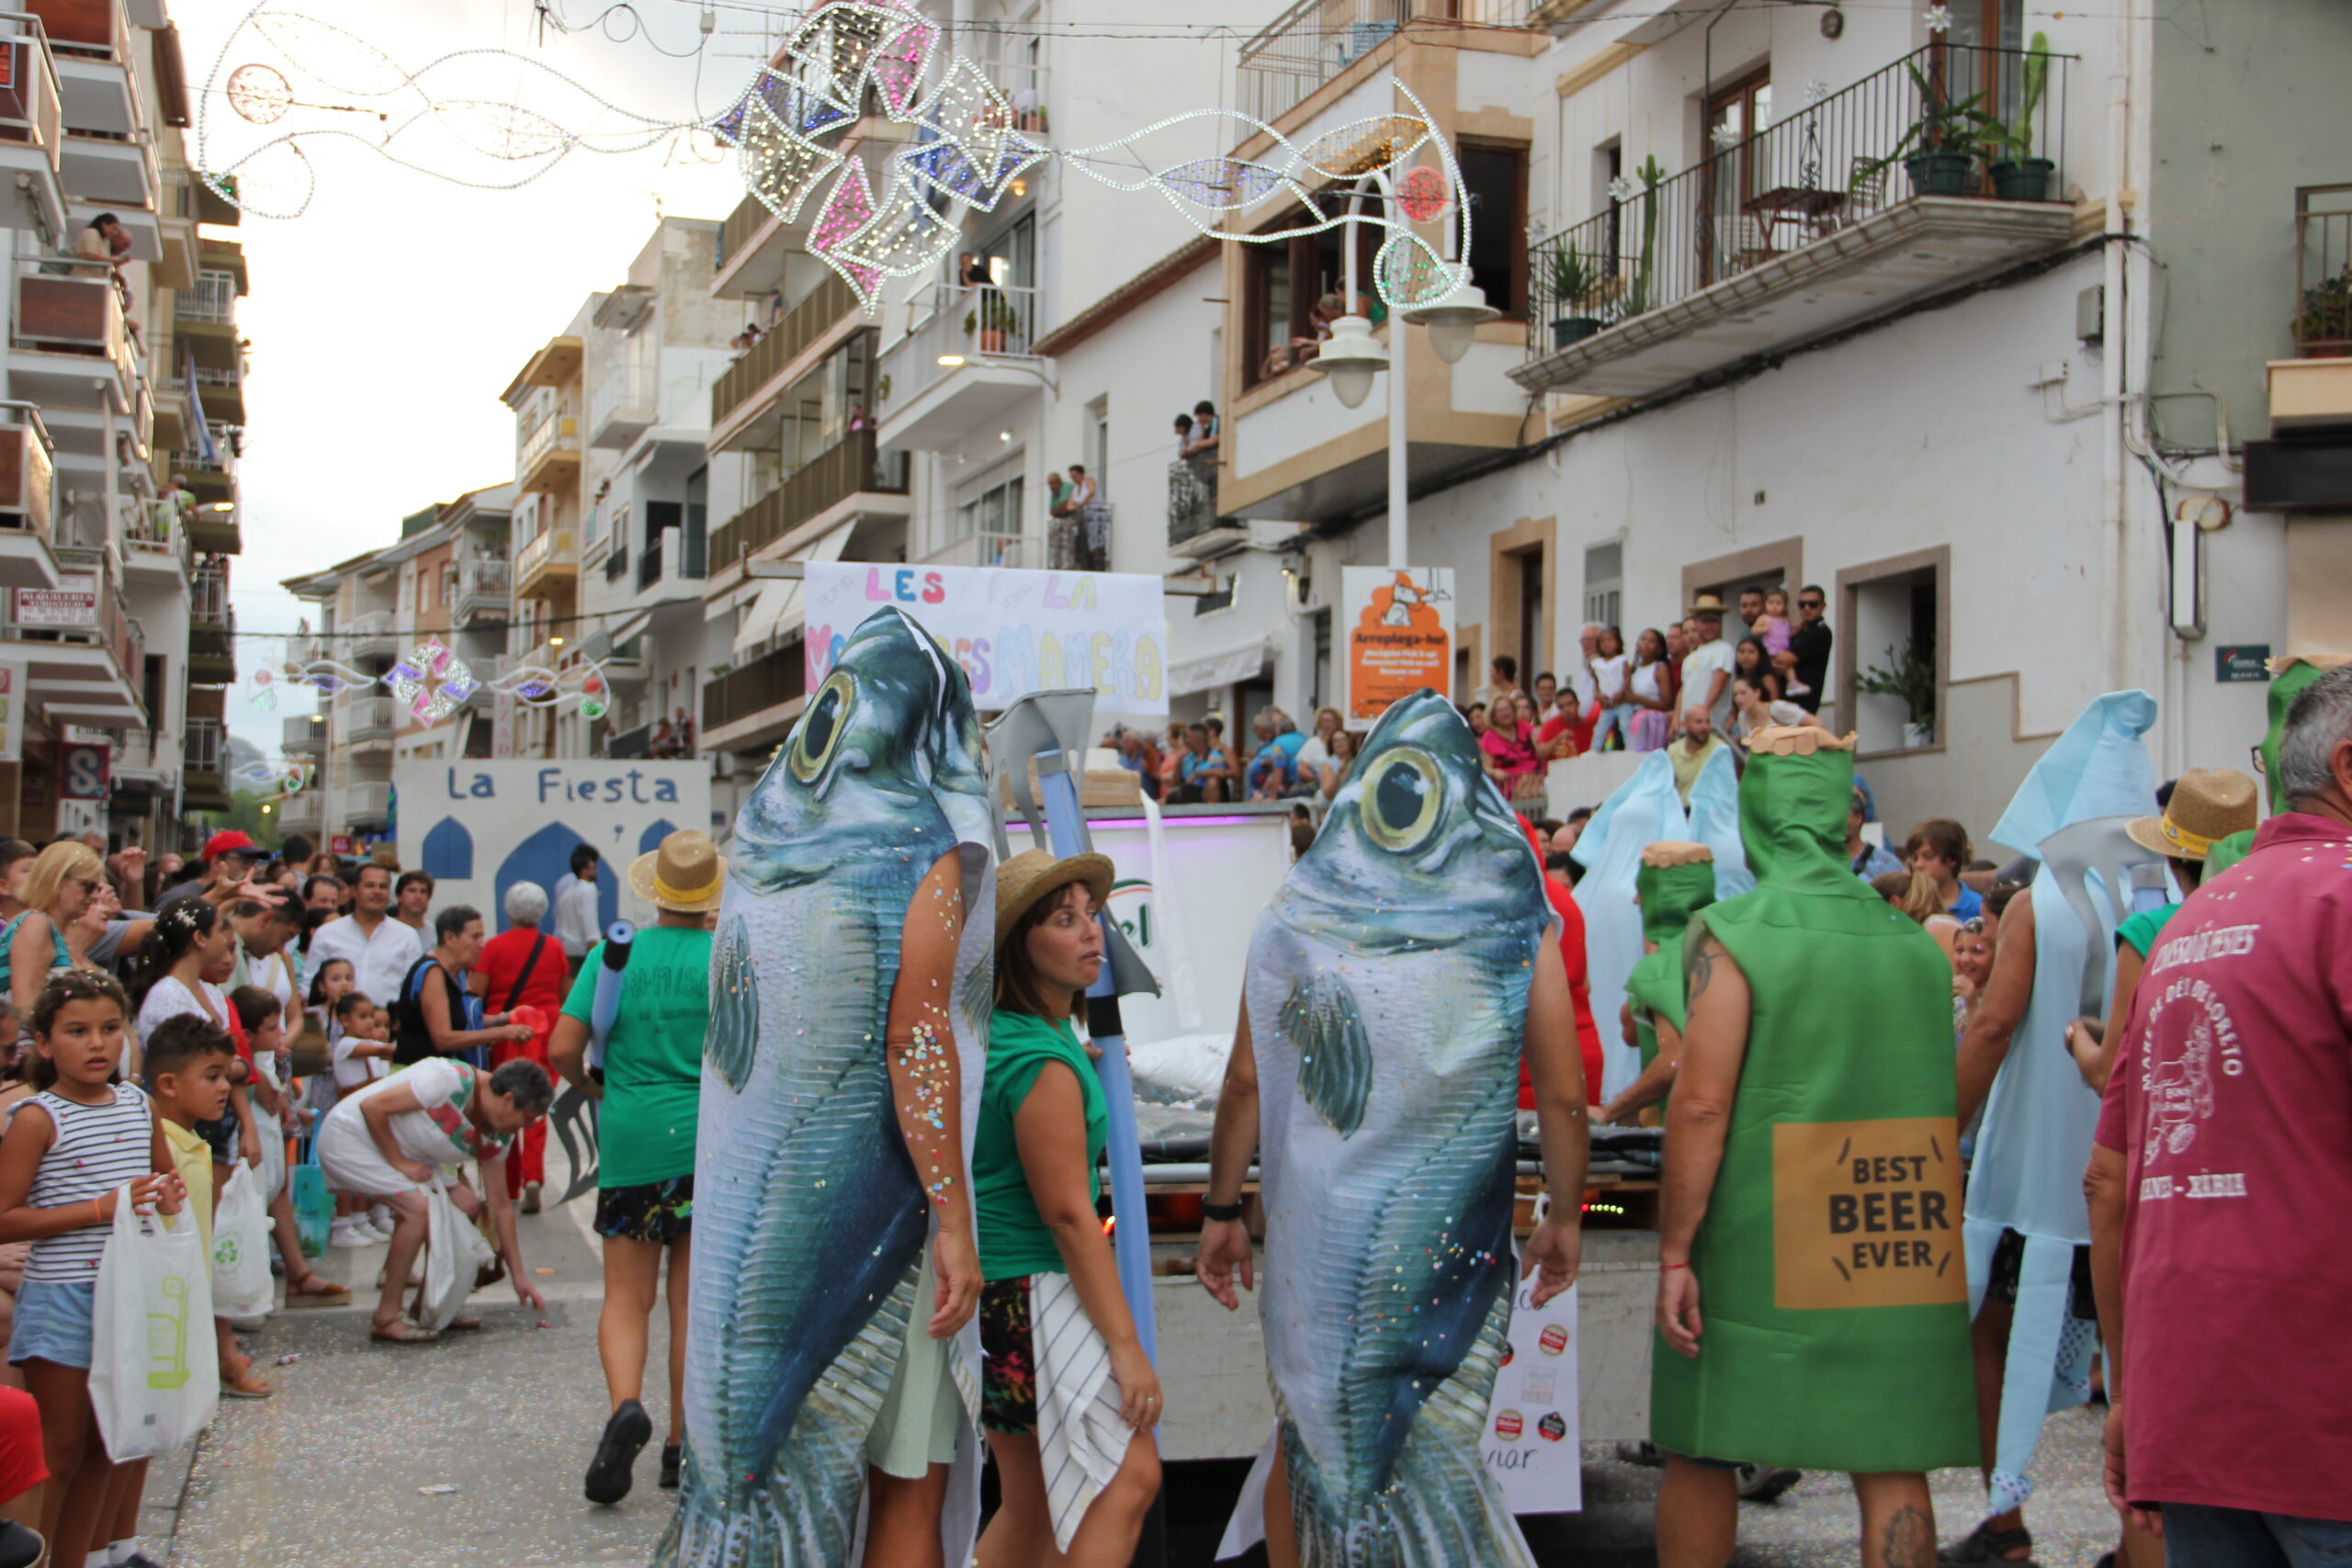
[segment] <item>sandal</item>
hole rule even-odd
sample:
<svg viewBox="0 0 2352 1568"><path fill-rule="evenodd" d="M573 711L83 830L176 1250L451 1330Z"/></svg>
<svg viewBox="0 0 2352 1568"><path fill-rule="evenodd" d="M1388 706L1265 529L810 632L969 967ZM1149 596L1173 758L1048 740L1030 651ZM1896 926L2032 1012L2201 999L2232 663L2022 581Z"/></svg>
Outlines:
<svg viewBox="0 0 2352 1568"><path fill-rule="evenodd" d="M2011 1530L1994 1530L1982 1522L1969 1535L1951 1547L1938 1549L1939 1568L1998 1568L2004 1564L2016 1568L2032 1568L2030 1531L2021 1527ZM2022 1548L2027 1555L2010 1559L2005 1553Z"/></svg>
<svg viewBox="0 0 2352 1568"><path fill-rule="evenodd" d="M313 1271L300 1281L288 1283L285 1291L284 1307L287 1311L347 1305L352 1295L349 1287L327 1280Z"/></svg>
<svg viewBox="0 0 2352 1568"><path fill-rule="evenodd" d="M394 1320L390 1325L378 1324L371 1325L370 1340L398 1344L417 1344L435 1342L440 1337L439 1332L424 1328L411 1320L404 1317Z"/></svg>
<svg viewBox="0 0 2352 1568"><path fill-rule="evenodd" d="M239 1371L233 1378L224 1378L220 1381L220 1393L226 1397L255 1400L267 1399L274 1395L275 1391L270 1385L254 1376L249 1366Z"/></svg>

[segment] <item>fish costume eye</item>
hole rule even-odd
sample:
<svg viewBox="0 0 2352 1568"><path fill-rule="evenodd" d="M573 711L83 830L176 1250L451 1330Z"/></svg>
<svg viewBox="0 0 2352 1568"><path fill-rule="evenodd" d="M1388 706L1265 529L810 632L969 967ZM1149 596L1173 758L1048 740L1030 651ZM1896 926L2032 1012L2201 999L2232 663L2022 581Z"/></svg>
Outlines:
<svg viewBox="0 0 2352 1568"><path fill-rule="evenodd" d="M789 760L791 773L801 784L811 784L829 761L845 729L854 698L854 684L847 671L836 671L822 683L793 739Z"/></svg>
<svg viewBox="0 0 2352 1568"><path fill-rule="evenodd" d="M1429 839L1438 823L1443 791L1435 760L1417 748L1400 746L1380 760L1375 772L1362 796L1362 819L1372 839L1383 848L1400 854L1417 850Z"/></svg>

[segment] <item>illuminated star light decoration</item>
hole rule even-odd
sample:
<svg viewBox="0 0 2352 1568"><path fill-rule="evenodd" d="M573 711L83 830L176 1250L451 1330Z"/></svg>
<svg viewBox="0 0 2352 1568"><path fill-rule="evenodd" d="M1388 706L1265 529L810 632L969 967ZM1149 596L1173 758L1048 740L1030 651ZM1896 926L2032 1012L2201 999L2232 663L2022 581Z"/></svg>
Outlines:
<svg viewBox="0 0 2352 1568"><path fill-rule="evenodd" d="M870 315L888 278L924 275L956 247L967 213L993 211L1033 167L1048 160L1118 189L1157 192L1204 234L1247 243L1275 243L1349 226L1380 232L1370 286L1392 308L1436 302L1466 284L1469 271L1414 231L1452 215L1452 256L1468 255L1471 220L1453 152L1410 89L1395 83L1401 112L1353 121L1301 146L1256 118L1220 108L1188 111L1097 147L1054 149L1023 130L1011 99L974 62L944 49L941 27L896 0L835 0L814 10L723 112L705 119L670 122L632 113L527 56L491 48L451 51L410 73L347 29L264 2L233 30L208 79L198 120L198 160L208 186L260 216L295 217L308 205L316 181L304 140L344 137L408 166L484 188L511 188L538 177L571 151L634 152L683 131L698 131L733 156L747 190L784 223L809 222L806 248L843 276ZM1257 158L1193 158L1162 166L1147 150L1154 137L1216 119L1221 143L1263 142ZM537 90L560 95L571 107L550 114L507 102L481 83L486 73L520 68ZM1267 201L1304 209L1302 220L1251 231L1246 217ZM893 127L865 141L900 148L870 163L851 143L869 112ZM472 180L437 165L459 155L491 164ZM1356 197L1367 181L1396 198L1368 207ZM565 122L619 125L595 133L567 129Z"/></svg>
<svg viewBox="0 0 2352 1568"><path fill-rule="evenodd" d="M602 718L610 705L610 684L600 661L582 656L560 671L537 665L523 665L486 681L477 676L464 660L434 637L430 637L380 677L330 659L255 667L249 677L248 699L259 709L275 709L277 690L288 683L307 686L324 695L380 685L406 707L416 723L428 728L448 718L481 693L511 696L527 706L545 709L574 705L585 719Z"/></svg>

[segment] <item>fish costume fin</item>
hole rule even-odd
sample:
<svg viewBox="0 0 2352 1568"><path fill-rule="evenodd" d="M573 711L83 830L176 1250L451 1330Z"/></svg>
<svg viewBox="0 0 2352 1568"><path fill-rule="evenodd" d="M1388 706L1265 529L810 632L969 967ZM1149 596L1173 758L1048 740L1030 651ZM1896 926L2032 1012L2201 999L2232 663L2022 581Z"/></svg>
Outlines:
<svg viewBox="0 0 2352 1568"><path fill-rule="evenodd" d="M752 961L746 923L739 917L729 919L718 934L711 983L710 1031L705 1054L707 1064L730 1089L740 1093L750 1076L756 1044L759 1007L757 975Z"/></svg>
<svg viewBox="0 0 2352 1568"><path fill-rule="evenodd" d="M1480 1443L1487 1410L1484 1397L1499 1368L1511 1305L1511 1292L1498 1292L1463 1362L1468 1377L1446 1378L1421 1404L1395 1461L1391 1483L1352 1514L1286 1420L1279 1436L1292 1497L1301 1568L1448 1568L1467 1563L1487 1568L1532 1568L1532 1560L1517 1524L1487 1475Z"/></svg>
<svg viewBox="0 0 2352 1568"><path fill-rule="evenodd" d="M1299 1093L1343 1139L1351 1136L1362 1124L1372 1085L1373 1065L1371 1045L1355 999L1346 982L1335 976L1317 973L1297 982L1283 1007L1282 1021L1284 1031L1298 1043L1301 1057Z"/></svg>

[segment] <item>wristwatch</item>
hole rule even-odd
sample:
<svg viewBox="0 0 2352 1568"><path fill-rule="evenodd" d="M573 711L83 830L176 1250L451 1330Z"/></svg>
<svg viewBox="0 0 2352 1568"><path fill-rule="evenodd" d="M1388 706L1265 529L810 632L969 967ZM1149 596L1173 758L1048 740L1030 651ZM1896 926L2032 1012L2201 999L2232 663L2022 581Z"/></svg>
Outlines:
<svg viewBox="0 0 2352 1568"><path fill-rule="evenodd" d="M1202 1204L1202 1212L1207 1219L1221 1222L1232 1222L1239 1219L1243 1212L1243 1204L1238 1201L1222 1204L1209 1201L1204 1198Z"/></svg>

